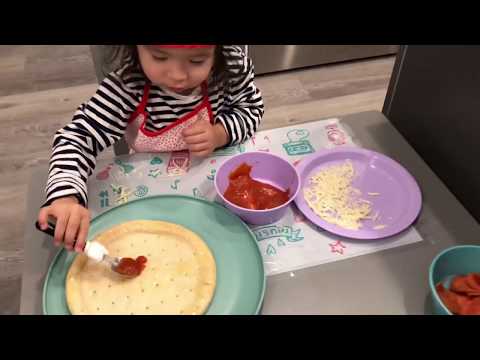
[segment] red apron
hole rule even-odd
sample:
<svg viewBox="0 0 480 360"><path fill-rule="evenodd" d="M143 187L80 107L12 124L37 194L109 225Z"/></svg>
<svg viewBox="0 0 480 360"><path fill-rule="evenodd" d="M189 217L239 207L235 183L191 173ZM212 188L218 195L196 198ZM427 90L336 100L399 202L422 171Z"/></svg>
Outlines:
<svg viewBox="0 0 480 360"><path fill-rule="evenodd" d="M158 131L150 131L146 129L146 123L148 118L148 114L145 110L148 99L150 88L150 84L145 85L143 97L135 112L130 116L125 135L125 139L131 148L136 152L168 152L186 150L187 146L182 136L182 131L192 125L197 121L208 121L213 124L213 116L210 103L208 97L208 92L206 84L202 83L202 93L203 97L202 102L189 113L181 117L171 124Z"/></svg>

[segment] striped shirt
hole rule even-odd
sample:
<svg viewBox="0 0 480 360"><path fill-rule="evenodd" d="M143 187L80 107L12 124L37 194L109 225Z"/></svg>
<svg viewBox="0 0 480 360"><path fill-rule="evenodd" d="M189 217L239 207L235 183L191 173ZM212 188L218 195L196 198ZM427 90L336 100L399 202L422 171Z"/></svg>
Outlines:
<svg viewBox="0 0 480 360"><path fill-rule="evenodd" d="M74 114L72 121L55 133L46 189L46 200L44 207L57 198L74 195L82 204L87 207L87 180L95 168L97 155L123 137L130 117L141 101L147 80L141 71L126 72L125 67L110 73L101 83L94 96L80 106ZM228 146L239 144L253 136L257 129L264 113L264 108L261 93L254 83L254 70L252 62L238 46L224 46L223 50L230 75L223 85L209 81L208 94L215 123L221 123L229 136ZM153 131L160 130L194 109L203 99L199 88L188 96L179 95L152 84L146 108L148 115L146 129Z"/></svg>

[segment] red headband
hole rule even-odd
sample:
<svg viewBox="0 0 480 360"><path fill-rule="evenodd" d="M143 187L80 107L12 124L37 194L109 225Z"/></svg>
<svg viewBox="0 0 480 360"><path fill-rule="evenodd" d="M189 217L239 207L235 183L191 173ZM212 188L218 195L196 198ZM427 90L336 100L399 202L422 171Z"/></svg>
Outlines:
<svg viewBox="0 0 480 360"><path fill-rule="evenodd" d="M172 48L186 48L190 49L199 48L210 48L216 45L154 45L155 47Z"/></svg>

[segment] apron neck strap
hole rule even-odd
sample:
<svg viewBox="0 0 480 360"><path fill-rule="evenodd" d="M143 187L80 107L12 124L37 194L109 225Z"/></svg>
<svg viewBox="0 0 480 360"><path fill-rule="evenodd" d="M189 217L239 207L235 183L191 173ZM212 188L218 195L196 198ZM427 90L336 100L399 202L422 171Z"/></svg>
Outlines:
<svg viewBox="0 0 480 360"><path fill-rule="evenodd" d="M144 113L145 111L146 105L148 102L150 88L151 86L149 82L146 82L145 86L144 87L144 91L143 96L141 102L138 107L139 113Z"/></svg>
<svg viewBox="0 0 480 360"><path fill-rule="evenodd" d="M205 98L208 98L208 86L206 81L202 82L201 86L202 94Z"/></svg>

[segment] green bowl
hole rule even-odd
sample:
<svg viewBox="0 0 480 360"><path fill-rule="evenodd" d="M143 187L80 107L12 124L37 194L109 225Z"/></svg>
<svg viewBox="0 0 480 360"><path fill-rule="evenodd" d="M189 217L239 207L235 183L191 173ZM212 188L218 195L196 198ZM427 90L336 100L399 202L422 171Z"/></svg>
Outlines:
<svg viewBox="0 0 480 360"><path fill-rule="evenodd" d="M457 275L463 275L474 272L480 272L480 246L470 245L463 245L448 248L438 254L430 265L429 274L429 285L432 296L433 313L437 315L453 315L451 313L441 300L435 288L435 285L442 281L446 288L449 288L450 280Z"/></svg>
<svg viewBox="0 0 480 360"><path fill-rule="evenodd" d="M100 215L93 220L90 227L88 239L92 239L98 234L115 225L132 220L160 220L174 223L184 226L197 234L204 240L211 250L216 262L217 274L217 282L214 296L206 314L224 315L228 314L243 315L254 315L259 313L263 300L266 282L263 259L255 237L246 224L219 204L191 197L178 195L159 195L132 201L114 208ZM44 284L43 295L43 310L44 314L70 315L65 296L65 281L68 269L77 254L61 249L50 265Z"/></svg>

